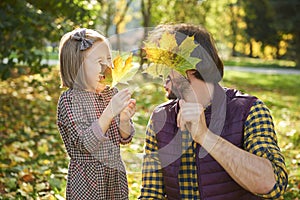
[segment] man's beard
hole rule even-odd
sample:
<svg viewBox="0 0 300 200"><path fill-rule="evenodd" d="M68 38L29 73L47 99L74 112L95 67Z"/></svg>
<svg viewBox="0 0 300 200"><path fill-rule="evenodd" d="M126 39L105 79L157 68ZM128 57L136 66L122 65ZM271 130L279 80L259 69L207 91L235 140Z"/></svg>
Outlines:
<svg viewBox="0 0 300 200"><path fill-rule="evenodd" d="M173 91L174 88L172 86L172 90L168 93L167 98L170 99L168 100L177 99L177 97Z"/></svg>
<svg viewBox="0 0 300 200"><path fill-rule="evenodd" d="M170 93L167 96L167 98L171 100L172 99L183 99L186 95L191 89L190 83L187 79L182 76L181 77L173 79Z"/></svg>

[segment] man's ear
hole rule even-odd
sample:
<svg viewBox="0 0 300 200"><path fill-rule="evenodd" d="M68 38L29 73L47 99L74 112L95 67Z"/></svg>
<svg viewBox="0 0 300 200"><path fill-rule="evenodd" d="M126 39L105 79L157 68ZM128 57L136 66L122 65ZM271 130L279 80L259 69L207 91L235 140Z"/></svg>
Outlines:
<svg viewBox="0 0 300 200"><path fill-rule="evenodd" d="M196 79L197 79L195 75L195 71L190 70L186 72L187 76L187 78L191 81L195 80Z"/></svg>

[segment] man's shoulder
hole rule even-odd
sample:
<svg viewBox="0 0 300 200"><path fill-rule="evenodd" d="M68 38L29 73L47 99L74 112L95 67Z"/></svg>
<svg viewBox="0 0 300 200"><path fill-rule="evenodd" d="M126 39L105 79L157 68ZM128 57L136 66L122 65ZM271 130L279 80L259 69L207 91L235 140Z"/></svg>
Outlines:
<svg viewBox="0 0 300 200"><path fill-rule="evenodd" d="M154 109L152 114L156 116L158 115L165 114L166 112L170 113L168 112L175 112L176 114L178 102L178 99L174 100L170 100L159 105L154 108L156 109Z"/></svg>
<svg viewBox="0 0 300 200"><path fill-rule="evenodd" d="M177 102L178 104L178 99L171 99L173 100L169 100L165 102L160 104L157 106L156 107L154 110L163 108L170 107L171 105L171 107L175 105Z"/></svg>
<svg viewBox="0 0 300 200"><path fill-rule="evenodd" d="M166 121L175 121L173 120L177 118L176 117L178 110L178 100L170 100L168 101L163 103L159 105L154 109L152 113L151 120L153 123L154 129L156 133L159 128L157 127L161 127L160 128L164 125Z"/></svg>
<svg viewBox="0 0 300 200"><path fill-rule="evenodd" d="M247 93L241 90L231 88L227 88L225 87L223 88L227 96L231 97L232 98L245 98L243 97L250 98L257 98L257 97Z"/></svg>

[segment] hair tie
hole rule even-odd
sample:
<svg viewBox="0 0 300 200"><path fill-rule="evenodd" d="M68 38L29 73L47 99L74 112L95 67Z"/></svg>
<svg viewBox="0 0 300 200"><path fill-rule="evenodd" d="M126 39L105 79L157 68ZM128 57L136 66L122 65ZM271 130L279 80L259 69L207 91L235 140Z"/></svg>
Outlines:
<svg viewBox="0 0 300 200"><path fill-rule="evenodd" d="M93 43L93 40L89 39L86 38L86 29L81 29L77 31L71 36L71 39L78 40L76 41L81 41L80 50L83 51L91 47Z"/></svg>

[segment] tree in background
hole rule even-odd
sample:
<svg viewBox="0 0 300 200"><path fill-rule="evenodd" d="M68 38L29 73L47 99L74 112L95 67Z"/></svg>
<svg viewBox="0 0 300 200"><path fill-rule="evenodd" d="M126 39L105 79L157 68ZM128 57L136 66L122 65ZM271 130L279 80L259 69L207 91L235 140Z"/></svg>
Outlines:
<svg viewBox="0 0 300 200"><path fill-rule="evenodd" d="M269 0L257 0L249 1L243 0L245 1L240 1L243 8L245 12L244 18L246 25L245 32L247 33L248 41L250 47L250 51L249 56L251 57L255 57L253 53L253 41L257 42L261 42L260 52L264 52L264 48L269 45L276 48L275 52L279 52L277 47L280 41L280 35L278 35L277 31L274 25L275 17L275 13L271 5Z"/></svg>
<svg viewBox="0 0 300 200"><path fill-rule="evenodd" d="M14 74L31 73L39 73L43 67L49 67L41 64L47 45L57 46L58 39L66 32L78 26L103 30L105 35L122 33L129 25L136 28L140 25L145 28L153 27L161 23L177 23L184 22L204 25L215 36L220 52L231 51L231 55L245 55L266 57L266 49L272 49L272 58L294 59L299 66L300 39L299 22L299 0L288 0L284 1L274 0L220 0L216 1L208 0L186 0L182 1L170 0L141 0L137 1L129 0L90 0L84 1L78 0L68 1L53 0L45 1L23 0L1 0L0 5L0 79L6 79ZM252 53L254 43L256 47L256 54Z"/></svg>
<svg viewBox="0 0 300 200"><path fill-rule="evenodd" d="M0 79L5 79L13 75L11 73L21 73L25 71L31 73L39 72L42 68L48 66L41 64L43 52L47 44L57 42L63 33L72 29L77 26L93 27L93 17L85 1L67 1L53 0L49 1L21 0L2 0L0 3L0 39Z"/></svg>
<svg viewBox="0 0 300 200"><path fill-rule="evenodd" d="M264 54L265 48L269 47L273 48L272 57L278 59L285 57L285 58L293 60L296 62L296 67L300 69L300 58L299 54L300 50L300 13L299 15L300 4L299 0L288 0L284 1L274 0L255 0L251 1L243 0L238 0L245 13L244 18L246 25L245 31L247 40L250 47L249 57L254 57L253 50L254 41L261 44L260 54ZM261 55L262 59L267 55Z"/></svg>
<svg viewBox="0 0 300 200"><path fill-rule="evenodd" d="M126 15L131 3L132 3L132 0L120 0L119 4L118 2L117 5L117 11L114 18L115 29L115 33L117 37L117 49L121 49L120 44L120 39L119 34L125 31L125 27L127 22L131 20L128 16L126 19Z"/></svg>
<svg viewBox="0 0 300 200"><path fill-rule="evenodd" d="M211 1L191 0L178 1L176 0L163 0L159 1L155 0L149 0L144 2L145 5L151 5L151 11L150 9L151 15L150 24L155 25L163 23L185 23L206 24L206 17L209 12Z"/></svg>
<svg viewBox="0 0 300 200"><path fill-rule="evenodd" d="M206 18L208 14L210 11L211 5L211 1L210 1L189 0L185 1L175 1L174 10L173 8L174 16L174 21L176 22L200 24L205 25L207 21Z"/></svg>
<svg viewBox="0 0 300 200"><path fill-rule="evenodd" d="M230 2L227 5L229 9L230 19L230 25L232 32L231 36L232 40L232 48L231 55L233 56L237 56L237 52L235 48L237 44L238 26L237 20L238 18L238 13L237 11L238 7L236 3Z"/></svg>
<svg viewBox="0 0 300 200"><path fill-rule="evenodd" d="M291 38L289 47L289 51L287 53L286 57L296 61L297 68L300 68L300 12L299 14L300 7L300 1L298 0L287 0L283 1L275 0L270 0L270 2L273 7L275 14L276 12L275 19L275 27L279 34L284 35L288 35L292 36L287 38Z"/></svg>
<svg viewBox="0 0 300 200"><path fill-rule="evenodd" d="M108 1L102 0L98 0L98 4L100 5L101 9L98 14L96 21L97 24L104 27L104 35L107 36L108 36L109 32L109 28L110 29L112 25L113 19L115 12L115 3L114 1L106 0Z"/></svg>

